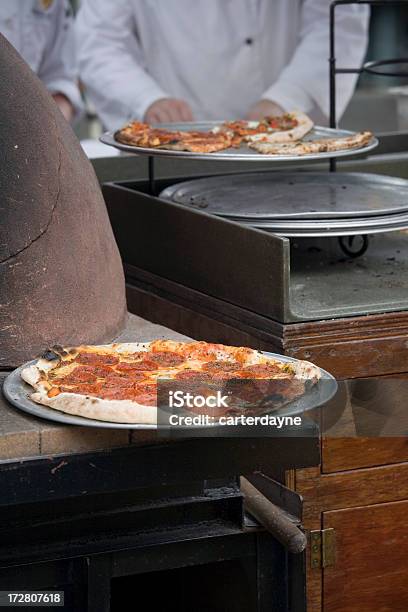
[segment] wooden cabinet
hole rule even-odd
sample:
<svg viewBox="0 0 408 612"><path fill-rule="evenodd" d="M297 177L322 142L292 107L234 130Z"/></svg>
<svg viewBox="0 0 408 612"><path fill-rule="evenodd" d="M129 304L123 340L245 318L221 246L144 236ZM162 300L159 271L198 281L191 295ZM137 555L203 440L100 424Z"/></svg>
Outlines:
<svg viewBox="0 0 408 612"><path fill-rule="evenodd" d="M408 533L405 528L408 509L408 461L403 463L324 474L319 467L297 471L295 475L295 487L304 499L304 527L310 532L334 528L334 558L327 567L312 567L312 543L311 538L307 554L308 612L351 612L408 610ZM348 598L358 592L359 596L356 600L358 607L352 607ZM372 593L376 593L376 606L372 606ZM379 575L383 575L382 585L378 584ZM398 607L401 601L405 602L405 607ZM393 440L388 438L392 449Z"/></svg>
<svg viewBox="0 0 408 612"><path fill-rule="evenodd" d="M158 289L153 282L139 287L132 285L128 286L129 307L131 311L178 330L194 338L215 342L247 345L257 349L273 351L312 361L328 370L340 380L370 378L404 379L400 386L394 384L392 393L384 392L384 384L377 389L382 406L392 410L401 429L399 436L386 437L386 424L383 412L379 408L372 433L367 433L357 420L352 404L348 411L343 409L337 422L344 428L344 435L327 435L321 439L321 465L317 468L293 471L287 474L287 484L297 490L304 498L304 526L308 532L334 528L335 549L334 562L326 567L311 567L311 546L307 551L307 586L308 612L396 612L408 610L408 567L406 527L408 504L408 438L403 436L408 430L408 312L401 312L286 325L254 316L249 311L227 308L223 313L212 307L207 296L205 307L186 291L182 300L163 288ZM363 386L361 382L360 400L364 400Z"/></svg>
<svg viewBox="0 0 408 612"><path fill-rule="evenodd" d="M333 407L334 417L328 420L329 431L321 438L321 464L319 468L297 471L291 478L296 489L304 498L304 525L310 534L307 560L308 612L390 612L408 610L408 557L405 527L408 505L408 437L373 435L392 427L403 432L408 430L408 374L394 376L376 377L372 379L355 380L348 384L349 399L345 409L345 383ZM334 530L330 535L334 540L334 554L327 564L316 560L313 551L319 533L324 534L326 530ZM355 437L359 430L372 430L373 436L367 437ZM375 410L368 420L365 410L368 403ZM343 430L346 437L339 436Z"/></svg>

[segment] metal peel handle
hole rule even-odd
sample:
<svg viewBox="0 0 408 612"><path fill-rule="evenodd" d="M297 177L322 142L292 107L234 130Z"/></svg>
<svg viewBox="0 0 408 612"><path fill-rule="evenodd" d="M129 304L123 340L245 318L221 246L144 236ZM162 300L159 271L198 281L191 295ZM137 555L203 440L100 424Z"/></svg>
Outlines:
<svg viewBox="0 0 408 612"><path fill-rule="evenodd" d="M262 526L278 540L290 553L299 554L305 550L307 543L306 535L288 518L280 508L271 502L250 483L247 479L241 477L241 490L245 498L245 507L259 522Z"/></svg>

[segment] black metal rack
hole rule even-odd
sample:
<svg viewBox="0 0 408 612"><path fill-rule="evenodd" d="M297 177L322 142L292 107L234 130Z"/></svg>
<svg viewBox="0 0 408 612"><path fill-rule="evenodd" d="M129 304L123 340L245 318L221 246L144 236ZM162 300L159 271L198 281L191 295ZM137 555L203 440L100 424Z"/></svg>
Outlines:
<svg viewBox="0 0 408 612"><path fill-rule="evenodd" d="M329 62L329 122L330 128L337 129L336 104L336 78L338 74L359 74L366 72L383 76L408 76L408 59L402 58L395 58L365 62L361 67L337 67L337 60L335 51L336 31L336 7L344 5L362 4L372 6L406 4L408 0L333 0L330 5ZM338 241L341 249L347 256L352 258L362 256L366 251L370 242L366 235L360 236L339 236ZM155 172L155 161L154 156L148 156L148 167L149 187L150 195L158 196ZM407 63L407 69L386 71L383 67L394 65L399 66ZM336 158L330 158L329 163L329 171L336 172Z"/></svg>
<svg viewBox="0 0 408 612"><path fill-rule="evenodd" d="M330 113L329 120L331 128L337 128L336 103L336 76L339 74L360 74L367 72L381 76L396 77L401 77L408 76L408 69L405 71L391 71L387 72L379 68L382 66L401 64L408 64L408 59L402 58L395 58L365 62L360 68L338 68L336 64L335 43L335 33L336 9L338 6L355 4L360 5L378 6L387 5L406 4L408 0L332 0L330 7L330 54L329 58L330 74L330 80L329 85L330 89L329 98L329 105ZM331 170L335 170L336 164L334 157L330 162Z"/></svg>
<svg viewBox="0 0 408 612"><path fill-rule="evenodd" d="M329 107L330 111L329 122L331 128L337 128L336 103L336 76L339 74L361 74L365 72L381 76L396 77L401 77L408 76L408 71L384 71L379 67L400 64L408 64L408 59L402 58L396 58L366 62L360 68L337 68L336 64L335 43L335 39L336 7L344 5L349 5L353 4L374 6L404 4L408 0L332 0L330 7L330 50L329 63L330 69L329 92ZM356 237L352 236L349 237L339 237L339 244L344 253L351 258L362 256L366 251L369 244L369 240L367 236ZM332 158L329 163L331 172L336 171L336 159ZM356 238L359 238L358 246L353 248Z"/></svg>

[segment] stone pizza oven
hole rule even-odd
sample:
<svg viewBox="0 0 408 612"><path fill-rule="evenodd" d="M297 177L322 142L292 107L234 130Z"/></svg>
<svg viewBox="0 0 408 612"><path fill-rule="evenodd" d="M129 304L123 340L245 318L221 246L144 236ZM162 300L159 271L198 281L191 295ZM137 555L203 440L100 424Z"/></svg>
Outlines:
<svg viewBox="0 0 408 612"><path fill-rule="evenodd" d="M124 327L126 312L124 276L120 258L96 176L77 139L40 81L8 42L0 34L0 152L0 364L2 368L12 368L33 357L52 344L100 343L114 339Z"/></svg>

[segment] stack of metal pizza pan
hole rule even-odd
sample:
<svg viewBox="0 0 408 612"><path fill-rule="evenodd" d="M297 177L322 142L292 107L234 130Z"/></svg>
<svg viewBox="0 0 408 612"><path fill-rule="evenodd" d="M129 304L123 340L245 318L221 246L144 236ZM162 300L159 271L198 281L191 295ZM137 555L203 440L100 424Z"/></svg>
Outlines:
<svg viewBox="0 0 408 612"><path fill-rule="evenodd" d="M384 176L358 173L253 173L197 179L170 186L160 194L162 198L237 222L288 237L304 237L360 235L399 230L408 227L408 181Z"/></svg>

